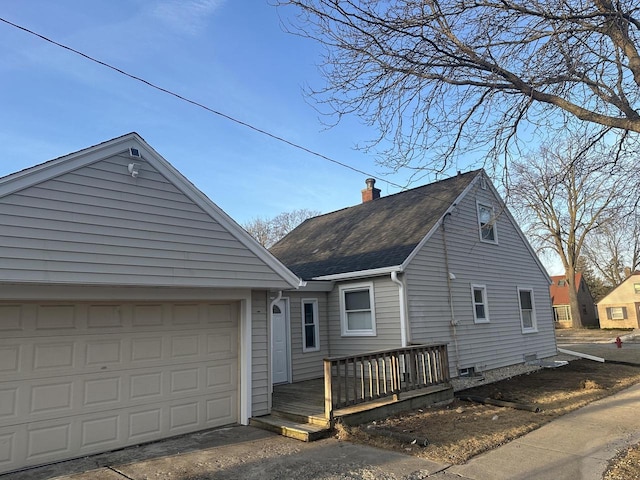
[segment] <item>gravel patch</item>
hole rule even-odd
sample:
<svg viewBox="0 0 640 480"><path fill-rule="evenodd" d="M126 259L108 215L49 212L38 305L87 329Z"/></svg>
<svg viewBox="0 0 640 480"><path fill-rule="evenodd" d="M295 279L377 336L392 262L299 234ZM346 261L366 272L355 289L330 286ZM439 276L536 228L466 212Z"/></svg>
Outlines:
<svg viewBox="0 0 640 480"><path fill-rule="evenodd" d="M500 381L521 375L525 375L548 367L532 363L524 363L490 370L477 374L471 377L459 377L451 379L451 383L455 392L475 387ZM555 356L543 359L544 364L549 364L558 361L568 361L575 360L577 357L561 354Z"/></svg>

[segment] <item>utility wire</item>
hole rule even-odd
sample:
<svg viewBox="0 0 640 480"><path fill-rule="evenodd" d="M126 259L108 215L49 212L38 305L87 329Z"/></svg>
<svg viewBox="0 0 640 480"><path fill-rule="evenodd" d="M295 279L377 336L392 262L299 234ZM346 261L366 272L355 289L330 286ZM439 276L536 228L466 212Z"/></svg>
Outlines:
<svg viewBox="0 0 640 480"><path fill-rule="evenodd" d="M310 154L334 163L358 173L371 177L375 176L361 170L317 152L260 128L209 107L203 104L155 84L145 79L125 71L73 48L58 42L38 33L0 17L0 21L73 53L93 62L110 69L120 74L144 84L152 88L191 104L219 116L248 128ZM387 180L382 180L391 185L402 189L406 188Z"/></svg>
<svg viewBox="0 0 640 480"><path fill-rule="evenodd" d="M334 159L260 128L209 107L201 103L183 96L175 92L155 84L143 78L123 70L71 47L61 43L27 28L0 17L0 21L4 23L38 38L82 57L92 62L112 70L122 75L139 82L147 86L185 102L205 110L213 114L233 122L307 153L338 165L368 177L375 177L377 176L364 171ZM391 186L406 190L406 187L385 179L380 179L384 182ZM430 195L425 193L425 195L444 202L449 202L434 195Z"/></svg>

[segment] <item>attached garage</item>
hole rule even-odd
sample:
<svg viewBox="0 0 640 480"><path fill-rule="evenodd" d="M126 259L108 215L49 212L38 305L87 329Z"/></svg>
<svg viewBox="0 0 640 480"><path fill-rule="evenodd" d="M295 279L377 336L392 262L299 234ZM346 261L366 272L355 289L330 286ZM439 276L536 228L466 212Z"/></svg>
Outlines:
<svg viewBox="0 0 640 480"><path fill-rule="evenodd" d="M268 402L266 305L269 291L296 286L298 279L276 261L142 141L135 133L47 163L47 176L42 166L0 179L0 216L4 226L0 240L0 474L32 466L114 449L228 424L244 423ZM128 176L129 148L136 150L140 178ZM132 213L142 219L133 224L116 219ZM100 185L91 189L93 203L81 182Z"/></svg>

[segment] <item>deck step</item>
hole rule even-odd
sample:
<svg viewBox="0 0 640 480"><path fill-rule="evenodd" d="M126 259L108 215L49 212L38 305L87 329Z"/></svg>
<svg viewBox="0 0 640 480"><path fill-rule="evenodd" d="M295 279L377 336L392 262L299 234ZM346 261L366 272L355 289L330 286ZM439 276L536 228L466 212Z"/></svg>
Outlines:
<svg viewBox="0 0 640 480"><path fill-rule="evenodd" d="M282 418L296 423L305 424L310 424L316 426L322 427L329 428L330 424L329 420L323 417L319 416L297 413L275 409L272 409L271 414L272 416Z"/></svg>
<svg viewBox="0 0 640 480"><path fill-rule="evenodd" d="M302 423L286 419L281 416L272 414L258 417L254 417L250 419L250 425L266 430L274 432L284 436L307 442L318 440L329 436L331 430L326 426L320 426L307 423Z"/></svg>

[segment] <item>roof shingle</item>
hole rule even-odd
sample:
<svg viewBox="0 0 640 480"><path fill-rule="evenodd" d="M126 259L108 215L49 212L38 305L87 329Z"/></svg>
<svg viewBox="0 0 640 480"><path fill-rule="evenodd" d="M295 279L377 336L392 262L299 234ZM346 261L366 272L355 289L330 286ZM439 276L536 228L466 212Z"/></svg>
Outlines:
<svg viewBox="0 0 640 480"><path fill-rule="evenodd" d="M269 250L295 274L306 280L329 275L388 267L402 264L409 255L481 170L476 170L447 179L306 220Z"/></svg>

